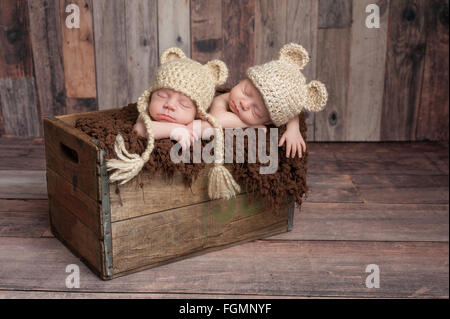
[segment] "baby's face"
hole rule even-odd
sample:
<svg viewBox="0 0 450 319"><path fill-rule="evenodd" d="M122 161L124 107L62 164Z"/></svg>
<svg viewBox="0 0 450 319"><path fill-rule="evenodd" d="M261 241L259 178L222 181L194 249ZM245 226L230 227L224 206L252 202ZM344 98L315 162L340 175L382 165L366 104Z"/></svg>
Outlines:
<svg viewBox="0 0 450 319"><path fill-rule="evenodd" d="M271 123L270 116L263 99L261 95L257 89L248 78L246 78L238 83L230 92L229 99L229 106L233 113L235 113L244 123L251 125L258 125L269 124Z"/></svg>
<svg viewBox="0 0 450 319"><path fill-rule="evenodd" d="M187 125L195 119L197 109L194 103L190 98L183 94L170 89L160 89L152 92L149 108L149 112L152 118L156 121L165 122L169 122Z"/></svg>

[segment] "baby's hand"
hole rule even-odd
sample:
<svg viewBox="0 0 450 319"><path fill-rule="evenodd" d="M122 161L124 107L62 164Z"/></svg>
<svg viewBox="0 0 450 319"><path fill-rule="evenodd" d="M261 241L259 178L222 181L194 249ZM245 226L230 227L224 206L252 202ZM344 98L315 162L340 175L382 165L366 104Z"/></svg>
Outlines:
<svg viewBox="0 0 450 319"><path fill-rule="evenodd" d="M146 129L144 123L140 120L138 119L136 123L133 128L133 132L134 130L138 136L142 137L147 138L147 134Z"/></svg>
<svg viewBox="0 0 450 319"><path fill-rule="evenodd" d="M298 153L298 157L301 158L302 156L302 149L303 147L303 152L306 151L306 145L302 136L299 130L297 129L290 129L288 128L282 136L279 143L279 146L282 146L286 141L286 157L295 158L297 151Z"/></svg>
<svg viewBox="0 0 450 319"><path fill-rule="evenodd" d="M181 146L183 150L190 148L191 144L193 141L193 137L191 133L188 128L180 127L181 128L176 128L171 131L171 133L170 138L177 141Z"/></svg>
<svg viewBox="0 0 450 319"><path fill-rule="evenodd" d="M193 141L195 141L200 138L201 138L202 132L202 121L200 120L194 120L194 121L187 125L187 127L190 132L192 136Z"/></svg>

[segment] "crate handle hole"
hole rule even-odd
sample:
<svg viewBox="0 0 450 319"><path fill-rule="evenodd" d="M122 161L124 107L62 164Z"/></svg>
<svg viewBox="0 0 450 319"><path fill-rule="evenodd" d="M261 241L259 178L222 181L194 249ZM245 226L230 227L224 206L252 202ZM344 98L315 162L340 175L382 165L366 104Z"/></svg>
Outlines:
<svg viewBox="0 0 450 319"><path fill-rule="evenodd" d="M71 148L62 143L60 143L61 149L63 153L68 159L77 164L79 163L79 160L77 152Z"/></svg>

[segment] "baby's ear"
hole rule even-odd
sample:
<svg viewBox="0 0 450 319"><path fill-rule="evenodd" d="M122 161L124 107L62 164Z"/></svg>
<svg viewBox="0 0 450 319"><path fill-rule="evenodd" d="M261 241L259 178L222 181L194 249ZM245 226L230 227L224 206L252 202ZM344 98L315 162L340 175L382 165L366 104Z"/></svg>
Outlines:
<svg viewBox="0 0 450 319"><path fill-rule="evenodd" d="M228 69L226 65L223 61L219 60L212 60L207 63L206 66L209 70L213 76L215 83L216 86L221 85L225 83L228 77Z"/></svg>
<svg viewBox="0 0 450 319"><path fill-rule="evenodd" d="M328 93L324 84L319 81L311 81L307 86L307 99L305 109L310 112L318 112L322 110L325 106L327 102L328 98Z"/></svg>
<svg viewBox="0 0 450 319"><path fill-rule="evenodd" d="M172 47L167 49L161 54L160 59L160 64L163 64L169 61L177 59L185 58L186 56L182 50L180 48L176 47Z"/></svg>
<svg viewBox="0 0 450 319"><path fill-rule="evenodd" d="M298 44L292 43L284 45L281 49L279 53L279 60L284 62L298 67L301 69L303 69L309 61L309 55L305 48Z"/></svg>

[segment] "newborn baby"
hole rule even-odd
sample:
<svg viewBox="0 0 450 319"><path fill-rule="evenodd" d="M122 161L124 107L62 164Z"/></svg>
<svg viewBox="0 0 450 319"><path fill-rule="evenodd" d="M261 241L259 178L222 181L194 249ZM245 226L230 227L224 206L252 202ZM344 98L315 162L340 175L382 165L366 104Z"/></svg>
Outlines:
<svg viewBox="0 0 450 319"><path fill-rule="evenodd" d="M130 154L127 149L123 138L119 133L116 137L114 148L117 158L109 159L106 164L108 171L114 171L108 178L111 183L118 182L123 185L133 179L143 168L150 158L155 146L155 139L161 139L170 137L178 141L185 149L189 147L192 141L198 138L192 128L196 116L215 129L217 133L214 143L214 159L208 173L208 194L210 199L228 199L240 192L240 188L224 164L224 138L222 128L215 118L206 112L212 102L217 87L225 82L228 76L228 70L225 64L219 60L212 60L205 64L201 64L187 57L181 49L175 47L165 50L161 55L160 60L161 64L155 72L151 86L141 94L137 102L138 118L134 128L138 135L147 137L147 145L142 154Z"/></svg>
<svg viewBox="0 0 450 319"><path fill-rule="evenodd" d="M154 139L172 138L181 144L183 149L189 148L190 146L198 137L192 130L192 125L197 113L197 109L194 102L187 96L179 92L166 88L156 90L152 93L148 107L148 111L152 119L151 123L153 130ZM140 136L147 138L147 132L143 121L139 118L134 127L134 131Z"/></svg>
<svg viewBox="0 0 450 319"><path fill-rule="evenodd" d="M265 105L264 100L258 90L248 78L239 82L229 93L217 96L213 101L210 111L211 114L217 118L222 127L227 128L244 128L248 127L259 128L265 128L265 125L273 124L269 112ZM306 151L306 145L299 129L299 119L297 115L288 122L286 131L282 136L279 142L280 147L286 142L286 157L295 157L297 153L299 158L302 156L302 149Z"/></svg>
<svg viewBox="0 0 450 319"><path fill-rule="evenodd" d="M306 152L306 145L299 129L299 114L304 107L307 111L316 112L322 110L326 103L328 95L325 86L317 81L312 81L308 84L300 71L309 62L309 56L305 49L297 44L291 43L284 46L279 53L279 59L260 65L252 67L247 70L247 77L241 81L228 93L220 95L215 98L209 111L219 122L225 128L244 128L248 127L259 128L269 124L273 124L278 127L287 123L287 128L279 142L280 147L286 142L286 157L302 156L302 150Z"/></svg>

